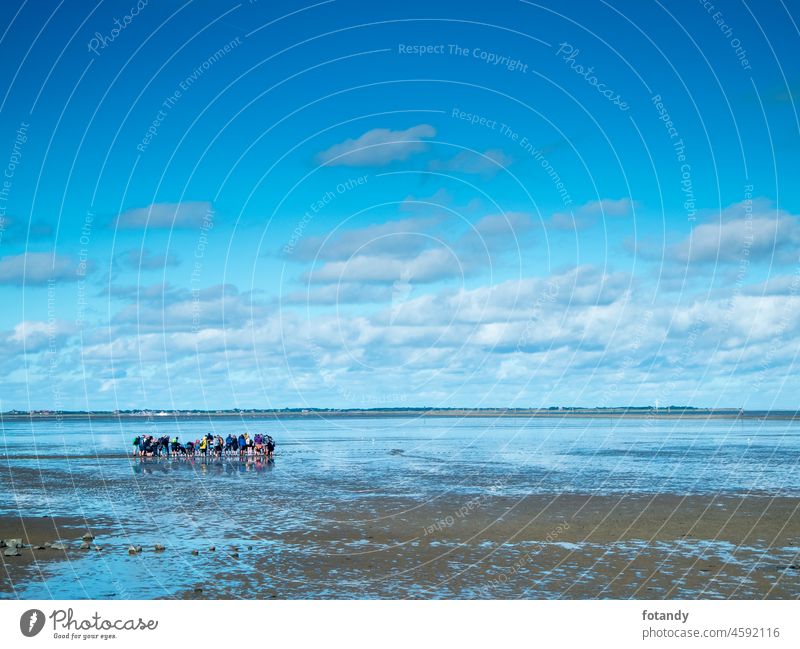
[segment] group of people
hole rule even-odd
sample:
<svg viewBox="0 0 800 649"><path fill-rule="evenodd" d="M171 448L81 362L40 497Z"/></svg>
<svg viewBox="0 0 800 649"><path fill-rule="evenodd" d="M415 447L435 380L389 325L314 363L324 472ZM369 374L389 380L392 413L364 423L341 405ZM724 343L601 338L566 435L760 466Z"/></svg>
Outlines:
<svg viewBox="0 0 800 649"><path fill-rule="evenodd" d="M242 433L238 437L229 433L224 440L220 435L214 435L210 432L198 439L182 443L177 436L171 438L167 435L157 437L150 435L137 435L133 441L134 455L142 457L191 457L195 456L228 457L238 457L242 459L253 457L273 457L276 444L270 435L258 433L252 437L247 433Z"/></svg>

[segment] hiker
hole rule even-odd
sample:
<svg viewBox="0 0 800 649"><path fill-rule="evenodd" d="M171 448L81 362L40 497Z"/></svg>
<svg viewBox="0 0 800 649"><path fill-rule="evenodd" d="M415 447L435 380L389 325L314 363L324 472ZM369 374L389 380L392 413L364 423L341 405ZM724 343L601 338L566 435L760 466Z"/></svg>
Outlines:
<svg viewBox="0 0 800 649"><path fill-rule="evenodd" d="M249 434L245 433L246 446L247 456L253 456L254 452L254 443L252 438L250 438Z"/></svg>
<svg viewBox="0 0 800 649"><path fill-rule="evenodd" d="M160 436L148 435L137 435L132 439L133 455L137 457L187 457L192 458L196 456L221 458L226 457L235 457L237 451L239 459L257 459L273 457L276 444L270 435L257 433L251 438L248 432L243 432L238 437L231 433L227 434L225 439L220 435L209 433L203 435L194 441L188 441L185 445L181 443L178 434L171 438L167 435Z"/></svg>

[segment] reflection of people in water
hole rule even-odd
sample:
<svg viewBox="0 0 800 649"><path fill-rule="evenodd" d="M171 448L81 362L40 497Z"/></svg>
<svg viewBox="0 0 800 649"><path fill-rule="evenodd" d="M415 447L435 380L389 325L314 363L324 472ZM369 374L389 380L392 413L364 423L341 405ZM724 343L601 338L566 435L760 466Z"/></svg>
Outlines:
<svg viewBox="0 0 800 649"><path fill-rule="evenodd" d="M162 457L191 458L198 457L233 458L237 457L242 460L271 460L274 456L276 444L271 436L259 433L251 438L248 433L242 433L238 437L229 433L225 440L219 435L209 433L194 441L189 441L185 444L181 443L179 436L175 436L171 439L166 435L157 438L152 435L137 435L133 440L133 456L145 458Z"/></svg>

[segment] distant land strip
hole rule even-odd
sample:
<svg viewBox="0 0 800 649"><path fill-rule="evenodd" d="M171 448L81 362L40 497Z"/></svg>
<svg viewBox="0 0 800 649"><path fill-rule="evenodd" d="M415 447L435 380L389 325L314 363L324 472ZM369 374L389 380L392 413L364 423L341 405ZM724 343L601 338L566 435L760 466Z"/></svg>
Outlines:
<svg viewBox="0 0 800 649"><path fill-rule="evenodd" d="M459 418L472 417L492 418L509 417L542 418L588 417L607 418L666 419L677 418L775 420L789 420L800 419L800 411L780 410L745 410L737 408L700 408L685 406L669 406L665 407L626 407L590 408L568 407L530 408L376 408L354 409L312 408L202 410L161 410L157 409L104 411L53 411L45 410L0 412L0 421L29 420L102 419L120 420L211 419L305 419L358 418L437 417Z"/></svg>

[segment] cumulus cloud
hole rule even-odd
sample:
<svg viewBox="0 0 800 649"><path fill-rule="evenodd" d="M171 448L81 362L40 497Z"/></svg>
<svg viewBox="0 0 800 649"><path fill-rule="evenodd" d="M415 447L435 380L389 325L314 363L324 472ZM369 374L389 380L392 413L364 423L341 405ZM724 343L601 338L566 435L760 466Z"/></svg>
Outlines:
<svg viewBox="0 0 800 649"><path fill-rule="evenodd" d="M777 257L777 262L785 261L782 253L792 254L800 242L800 221L798 217L776 207L767 199L755 199L752 203L742 202L734 204L723 210L714 219L703 222L694 227L690 236L679 243L668 248L668 257L681 262L735 262L764 260Z"/></svg>
<svg viewBox="0 0 800 649"><path fill-rule="evenodd" d="M800 296L800 273L793 275L782 275L774 276L761 283L744 287L743 292L748 295L761 295L788 296L794 298Z"/></svg>
<svg viewBox="0 0 800 649"><path fill-rule="evenodd" d="M148 270L155 270L178 266L180 262L179 258L174 253L153 253L145 249L139 248L135 248L123 253L120 258L121 263L126 266L133 269Z"/></svg>
<svg viewBox="0 0 800 649"><path fill-rule="evenodd" d="M348 139L318 154L317 162L329 166L383 166L395 161L407 160L411 155L427 150L427 143L421 138L429 138L436 135L435 129L427 124L421 124L404 130L376 129L368 131L356 139Z"/></svg>
<svg viewBox="0 0 800 649"><path fill-rule="evenodd" d="M347 304L359 304L383 302L391 299L393 290L391 285L387 283L382 285L375 284L367 285L360 283L336 283L313 286L309 286L304 290L291 291L281 299L282 303L287 304L332 305Z"/></svg>
<svg viewBox="0 0 800 649"><path fill-rule="evenodd" d="M411 259L402 259L394 257L367 255L355 255L344 261L334 261L323 264L320 268L314 269L306 274L306 279L311 283L394 282L403 277L419 282L431 282L461 274L458 260L451 252L444 248L433 248L423 251Z"/></svg>
<svg viewBox="0 0 800 649"><path fill-rule="evenodd" d="M508 212L503 214L489 215L485 216L475 223L475 230L483 236L487 236L517 234L529 230L533 225L530 217L527 213L519 212Z"/></svg>
<svg viewBox="0 0 800 649"><path fill-rule="evenodd" d="M613 217L625 217L632 213L637 204L628 198L604 199L590 201L570 212L559 212L552 215L551 220L552 227L564 230L581 230L593 226L600 218Z"/></svg>
<svg viewBox="0 0 800 649"><path fill-rule="evenodd" d="M115 314L111 322L116 325L134 325L138 328L172 330L199 329L222 326L239 327L257 317L263 317L267 312L267 306L252 292L242 292L233 284L223 284L192 290L159 283L154 285L117 287L112 289L112 298L130 302Z"/></svg>
<svg viewBox="0 0 800 649"><path fill-rule="evenodd" d="M35 353L59 346L74 332L75 328L73 324L62 320L55 320L50 322L28 320L18 323L6 337L6 342L19 350L23 350L28 353Z"/></svg>
<svg viewBox="0 0 800 649"><path fill-rule="evenodd" d="M51 280L60 281L77 281L80 277L77 273L79 266L77 261L67 256L41 252L28 252L20 254L0 258L0 284L29 285L37 285L44 284Z"/></svg>
<svg viewBox="0 0 800 649"><path fill-rule="evenodd" d="M207 220L213 219L213 210L210 202L202 201L185 201L178 203L155 203L143 208L130 209L118 215L114 222L117 228L124 229L163 229L200 227Z"/></svg>
<svg viewBox="0 0 800 649"><path fill-rule="evenodd" d="M0 244L4 243L14 243L47 239L51 238L53 234L53 228L50 224L40 220L36 220L29 223L25 221L12 217L6 216L0 216Z"/></svg>
<svg viewBox="0 0 800 649"><path fill-rule="evenodd" d="M471 174L478 174L488 178L502 170L509 167L514 160L501 149L493 148L483 152L464 150L447 160L433 160L429 165L432 170L449 171Z"/></svg>
<svg viewBox="0 0 800 649"><path fill-rule="evenodd" d="M406 197L400 205L400 210L406 212L422 212L429 213L432 209L449 207L453 202L453 197L446 189L442 188L435 191L433 195L425 197L420 197L410 194Z"/></svg>
<svg viewBox="0 0 800 649"><path fill-rule="evenodd" d="M345 260L356 254L367 254L372 255L387 254L397 257L414 257L422 250L431 246L432 240L426 233L434 226L442 221L439 217L415 217L374 224L359 228L343 229L326 238L309 236L299 241L290 256L295 260Z"/></svg>

